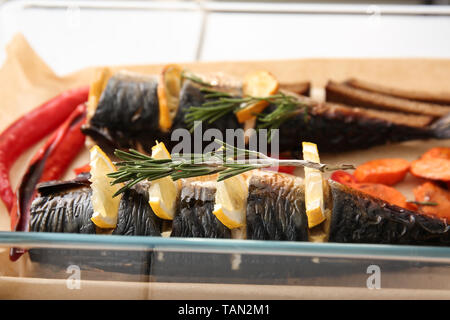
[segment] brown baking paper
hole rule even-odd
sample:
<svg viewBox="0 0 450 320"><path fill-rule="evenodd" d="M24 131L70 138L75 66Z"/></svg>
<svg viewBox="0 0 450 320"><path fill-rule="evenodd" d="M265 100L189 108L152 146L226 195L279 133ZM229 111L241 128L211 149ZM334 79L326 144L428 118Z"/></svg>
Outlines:
<svg viewBox="0 0 450 320"><path fill-rule="evenodd" d="M450 60L446 59L302 59L300 60L196 63L183 64L194 72L220 72L241 78L246 72L263 69L272 72L282 83L291 83L311 81L313 92L319 95L328 80L340 81L353 77L394 88L425 91L432 93L450 93ZM98 68L87 68L62 77L57 76L33 50L22 34L17 34L6 48L7 56L4 64L0 71L0 81L1 85L0 96L2 115L0 119L0 130L3 130L18 117L65 90L88 84ZM392 145L376 147L367 150L335 154L321 154L321 161L327 163L351 163L357 165L371 159L382 157L400 157L411 161L433 146L450 146L450 140L430 141L413 141ZM8 250L0 248L0 293L2 297L20 298L21 295L5 295L5 288L16 288L28 298L38 298L29 289L36 285L36 280L28 282L22 278L8 278L8 276L29 276L32 268L26 259L22 259L17 263L11 263L8 258ZM40 145L37 145L22 156L12 168L11 176L12 184L16 187L25 170L27 163ZM159 73L163 65L147 65L145 66L117 66L112 69L124 69L145 73ZM411 188L420 182L409 174L407 179L397 188L412 200ZM230 292L248 292L252 298L264 297L277 298L272 294L265 295L251 286L244 291L231 289L222 295L225 299ZM10 230L9 216L3 204L0 202L0 230ZM149 298L150 287L146 284L142 290L142 285L136 285L137 289L130 297ZM174 292L163 286L164 291L158 291L157 297L188 298L192 288L186 289L186 295L170 296ZM195 287L198 297L207 298L213 296L220 299L220 295L214 295L207 290L213 290L206 284L203 291L199 286ZM88 153L85 149L72 164L71 169L88 162ZM305 297L305 293L313 291L307 288L294 294L295 290L291 288L283 297ZM41 288L59 288L56 280L42 280L45 285L39 284ZM103 294L99 297L109 297L105 283L96 285ZM317 293L318 297L336 297L336 293L323 289L323 296ZM448 297L448 293L430 293L430 297ZM48 297L55 296L59 289L50 289ZM58 293L57 298L71 298ZM89 283L88 287L92 289L96 284ZM364 297L360 293L349 296ZM373 293L367 298L377 298ZM69 168L67 176L73 175ZM410 297L418 297L416 292ZM152 288L160 284L152 284Z"/></svg>

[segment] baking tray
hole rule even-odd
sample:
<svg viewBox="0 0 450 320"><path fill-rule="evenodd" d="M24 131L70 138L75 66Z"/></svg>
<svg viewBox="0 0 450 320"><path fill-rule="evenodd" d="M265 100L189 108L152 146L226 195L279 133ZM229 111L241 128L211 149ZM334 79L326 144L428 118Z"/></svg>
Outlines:
<svg viewBox="0 0 450 320"><path fill-rule="evenodd" d="M40 233L14 233L2 231L0 235L0 298L180 298L282 298L450 298L450 248L408 246L203 239L188 239ZM184 62L194 71L221 71L239 76L251 69L268 68L282 80L288 82L306 80L312 81L313 89L320 90L327 79L341 80L353 75L388 85L439 91L448 90L450 65L445 44L439 44L440 37L445 37L449 29L436 29L432 50L434 59L418 59L431 54L419 46L408 55L411 59L361 59L361 55L345 59L337 59L311 52L315 59L292 59L304 57L299 49L288 56L275 51L262 56L258 47L246 54L244 59L261 61L195 63L216 57L226 61L234 56L216 55L218 45L213 43L215 22L229 15L232 20L238 15L250 14L254 17L293 16L371 17L374 12L403 22L405 17L431 23L427 18L434 16L440 25L448 23L449 11L447 7L355 6L321 6L293 4L273 5L213 2L171 2L7 1L2 8L1 40L3 45L14 38L15 32L21 31L38 55L32 59L33 64L39 64L38 56L42 56L49 67L44 75L40 72L27 74L28 82L14 89L22 91L21 100L8 99L2 107L15 112L7 113L1 123L3 128L20 114L71 85L86 83L97 65L138 65L128 68L150 73L159 71L164 63L169 61ZM183 36L191 43L180 51L173 47L158 47L154 55L137 55L118 50L114 55L107 44L109 38L97 38L116 21L103 17L104 26L88 38L78 20L78 8L95 11L102 15L118 11L158 13L187 15L192 27L184 34L173 36L173 42ZM388 149L382 147L360 152L323 155L324 161L340 161L351 158L356 165L378 154L392 155L400 153L411 160L433 145L450 146L450 141L432 141L426 144L411 141ZM59 38L53 23L47 41L37 35L47 31L22 22L40 12L50 12L67 37ZM22 247L29 252L15 264L9 261L8 254L11 247ZM33 149L14 166L16 174L12 182L17 182ZM141 30L135 37L129 37L128 47L139 46L143 35ZM70 284L78 269L81 283L79 288ZM413 181L408 180L399 188L407 194ZM85 152L73 166L83 164L86 158ZM5 213L2 206L0 224L5 227ZM32 83L48 83L48 86L28 87ZM18 52L32 50L22 43ZM291 58L291 60L265 61L272 58ZM378 270L380 276L379 283L372 277ZM148 17L144 14L135 16L143 20ZM170 52L169 56L164 59L163 52ZM125 40L125 33L116 41ZM19 79L9 79L12 84Z"/></svg>

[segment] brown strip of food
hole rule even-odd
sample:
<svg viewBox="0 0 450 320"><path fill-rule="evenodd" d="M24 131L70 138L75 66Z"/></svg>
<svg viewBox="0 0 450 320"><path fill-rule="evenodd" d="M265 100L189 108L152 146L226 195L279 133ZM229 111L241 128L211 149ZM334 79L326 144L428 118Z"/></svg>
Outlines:
<svg viewBox="0 0 450 320"><path fill-rule="evenodd" d="M326 87L326 97L327 101L341 103L353 106L378 109L403 112L408 113L427 115L435 117L441 117L450 112L450 107L414 101L371 92L351 87L347 85L329 81Z"/></svg>
<svg viewBox="0 0 450 320"><path fill-rule="evenodd" d="M395 97L423 102L427 102L435 104L448 105L450 106L450 93L433 93L421 91L413 91L395 88L391 88L380 85L367 82L363 80L353 78L348 80L343 83L354 88L360 89L373 92L387 95Z"/></svg>
<svg viewBox="0 0 450 320"><path fill-rule="evenodd" d="M350 117L360 116L360 117L376 119L383 120L390 123L398 125L403 125L411 127L418 127L422 128L428 126L432 121L434 117L425 115L407 114L398 112L379 110L371 109L357 108L346 106L341 104L333 103L324 103L315 110L318 113L324 112L328 113L337 113L346 114Z"/></svg>

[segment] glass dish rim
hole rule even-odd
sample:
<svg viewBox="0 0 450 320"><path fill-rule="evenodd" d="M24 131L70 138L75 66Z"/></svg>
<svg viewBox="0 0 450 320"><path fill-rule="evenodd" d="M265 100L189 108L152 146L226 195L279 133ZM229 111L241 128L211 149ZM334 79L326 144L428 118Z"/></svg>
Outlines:
<svg viewBox="0 0 450 320"><path fill-rule="evenodd" d="M258 240L219 239L205 238L178 238L162 237L109 235L39 232L22 232L0 231L0 247L50 248L64 248L117 250L178 251L216 253L236 253L245 254L305 256L316 257L385 260L415 261L441 263L450 263L450 247L407 245L375 244L339 243L324 242L322 243L286 241Z"/></svg>

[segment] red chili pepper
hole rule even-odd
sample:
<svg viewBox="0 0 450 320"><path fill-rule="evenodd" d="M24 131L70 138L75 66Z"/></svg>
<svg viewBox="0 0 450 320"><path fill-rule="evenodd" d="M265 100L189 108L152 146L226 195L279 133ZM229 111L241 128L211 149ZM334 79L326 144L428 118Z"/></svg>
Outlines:
<svg viewBox="0 0 450 320"><path fill-rule="evenodd" d="M49 134L65 121L78 105L87 101L89 92L89 86L67 91L46 102L18 119L0 134L0 196L9 211L10 211L15 201L15 196L10 184L9 173L10 169L19 156L32 146Z"/></svg>
<svg viewBox="0 0 450 320"><path fill-rule="evenodd" d="M334 172L333 172L331 176L331 179L342 184L346 185L350 185L358 183L356 179L353 175L349 173L344 171L339 170Z"/></svg>
<svg viewBox="0 0 450 320"><path fill-rule="evenodd" d="M36 195L36 185L40 182L59 179L65 172L67 168L80 151L84 144L85 138L81 131L81 127L84 123L86 119L86 106L83 104L77 107L70 116L51 136L46 142L44 146L38 151L32 159L28 168L18 188L15 202L10 213L11 217L11 231L28 231L29 227L30 211L31 204ZM22 249L12 248L10 257L12 261L17 260L24 252Z"/></svg>
<svg viewBox="0 0 450 320"><path fill-rule="evenodd" d="M87 164L85 165L74 169L74 173L77 175L78 175L82 173L90 172L91 169L90 164Z"/></svg>

